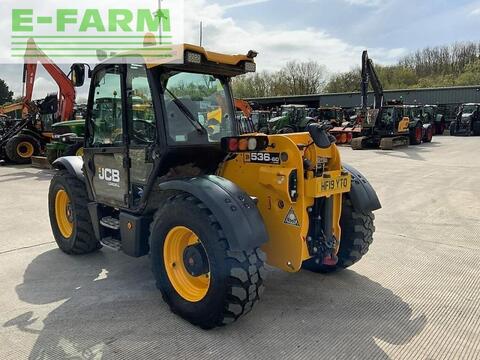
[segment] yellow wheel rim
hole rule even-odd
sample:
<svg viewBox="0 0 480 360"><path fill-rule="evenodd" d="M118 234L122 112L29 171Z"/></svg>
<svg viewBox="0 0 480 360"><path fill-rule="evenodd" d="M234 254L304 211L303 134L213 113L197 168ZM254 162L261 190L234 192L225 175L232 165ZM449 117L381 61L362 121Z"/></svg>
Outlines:
<svg viewBox="0 0 480 360"><path fill-rule="evenodd" d="M83 157L84 153L84 151L83 147L81 147L76 151L75 155L78 156Z"/></svg>
<svg viewBox="0 0 480 360"><path fill-rule="evenodd" d="M163 249L164 253L164 261L166 272L171 284L179 295L186 300L192 302L197 302L202 300L206 295L210 286L210 272L197 276L193 276L188 272L184 262L184 253L186 248L192 245L202 244L198 237L194 232L187 228L182 226L178 226L171 229L168 233L165 240Z"/></svg>
<svg viewBox="0 0 480 360"><path fill-rule="evenodd" d="M23 141L18 144L16 149L19 156L23 158L29 158L33 155L34 151L34 145L27 141Z"/></svg>
<svg viewBox="0 0 480 360"><path fill-rule="evenodd" d="M64 238L68 238L72 235L73 231L73 213L71 207L71 203L68 195L66 191L61 189L56 193L55 200L55 212L56 220L59 230L61 234Z"/></svg>

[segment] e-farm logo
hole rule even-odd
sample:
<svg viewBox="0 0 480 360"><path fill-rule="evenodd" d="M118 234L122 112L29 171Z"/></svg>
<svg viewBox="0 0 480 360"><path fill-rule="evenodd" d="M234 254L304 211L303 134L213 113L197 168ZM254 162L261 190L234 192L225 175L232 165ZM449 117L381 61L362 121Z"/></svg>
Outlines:
<svg viewBox="0 0 480 360"><path fill-rule="evenodd" d="M174 46L183 40L183 25L183 1L175 0L157 0L143 1L143 5L150 3L151 7L137 7L137 2L120 0L100 2L104 5L113 4L111 8L104 6L100 8L82 8L65 6L65 2L59 2L59 8L45 7L36 2L31 8L11 8L11 57L33 61L45 59L51 59L56 62L95 62L112 56L124 58L135 58L136 63L140 57L167 59L174 57Z"/></svg>

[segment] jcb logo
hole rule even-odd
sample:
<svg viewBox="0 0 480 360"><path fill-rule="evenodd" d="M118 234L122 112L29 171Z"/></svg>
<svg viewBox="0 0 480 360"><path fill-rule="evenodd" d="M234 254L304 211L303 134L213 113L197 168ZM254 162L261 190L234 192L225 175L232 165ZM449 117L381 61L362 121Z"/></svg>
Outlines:
<svg viewBox="0 0 480 360"><path fill-rule="evenodd" d="M119 183L120 181L120 174L119 170L107 168L99 168L98 171L98 176L100 180L104 180L110 182Z"/></svg>

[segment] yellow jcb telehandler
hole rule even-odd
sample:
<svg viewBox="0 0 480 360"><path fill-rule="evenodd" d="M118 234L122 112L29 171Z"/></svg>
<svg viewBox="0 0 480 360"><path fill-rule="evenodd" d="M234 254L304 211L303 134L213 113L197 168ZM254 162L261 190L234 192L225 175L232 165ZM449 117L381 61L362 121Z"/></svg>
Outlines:
<svg viewBox="0 0 480 360"><path fill-rule="evenodd" d="M353 168L342 164L335 140L320 124L311 124L305 133L270 135L260 133L240 134L236 123L234 99L231 88L232 77L255 71L254 50L245 55L227 55L211 52L197 46L183 45L184 63L176 64L167 61L153 64L104 62L93 69L86 121L84 157L62 157L53 164L58 171L51 182L48 199L51 225L57 244L65 253L74 255L93 252L104 246L119 250L135 258L150 254L154 276L158 287L172 311L196 325L206 329L231 323L250 311L261 295L264 287L267 263L289 272L296 272L304 268L319 273L349 267L367 253L375 229L373 211L381 207L377 195L366 179ZM223 118L219 127L209 132L203 114L220 108ZM132 97L141 91L144 103L152 111L134 112ZM76 63L72 71L77 87L83 84L85 68ZM106 96L115 100L107 110L97 111ZM153 113L154 117L142 118L145 113Z"/></svg>

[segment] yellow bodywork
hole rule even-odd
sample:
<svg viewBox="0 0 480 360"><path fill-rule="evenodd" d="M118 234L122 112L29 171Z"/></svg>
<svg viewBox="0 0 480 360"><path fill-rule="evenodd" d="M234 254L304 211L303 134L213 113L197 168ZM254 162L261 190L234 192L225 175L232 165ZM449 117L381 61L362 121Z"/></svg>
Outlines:
<svg viewBox="0 0 480 360"><path fill-rule="evenodd" d="M0 107L0 114L6 115L12 118L24 118L27 114L28 116L28 107L25 102L21 101L23 102L19 102L7 105Z"/></svg>
<svg viewBox="0 0 480 360"><path fill-rule="evenodd" d="M398 132L405 132L409 130L409 127L410 121L409 117L403 117L401 121L399 123L398 128Z"/></svg>
<svg viewBox="0 0 480 360"><path fill-rule="evenodd" d="M308 133L269 135L269 146L264 152L279 154L282 159L280 164L268 163L252 163L250 152L238 153L235 158L224 162L219 170L219 175L233 181L251 196L258 198L258 207L265 223L269 236L269 240L262 248L267 254L267 262L273 266L291 272L300 270L303 261L311 257L307 245L307 237L309 229L309 221L308 208L314 205L314 198L325 197L333 197L333 233L336 239L341 239L340 221L342 202L342 193L350 191L351 183L351 176L342 170L339 152L336 146L332 145L327 149L321 149L313 144L312 139ZM289 189L289 176L293 170L297 170L298 180L297 184L298 196L295 202L290 196ZM326 170L321 177L314 177L313 169L319 162L325 162ZM332 181L341 182L343 186L339 188L327 185ZM304 159L308 160L311 165L311 170L304 169Z"/></svg>
<svg viewBox="0 0 480 360"><path fill-rule="evenodd" d="M239 54L233 55L220 53L209 51L202 47L185 43L186 44L170 45L168 46L171 50L172 57L163 58L148 56L154 51L156 46L160 49L165 48L165 46L160 46L156 45L153 46L149 45L147 50L142 49L138 49L116 55L116 57L121 57L127 55L137 55L143 57L146 64L147 64L147 68L152 68L161 65L172 63L184 62L183 61L184 52L189 51L201 54L208 61L213 63L236 66L245 61L254 63L254 60L246 55Z"/></svg>

